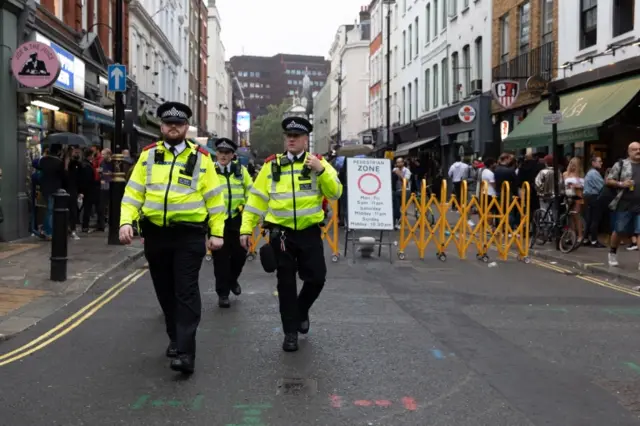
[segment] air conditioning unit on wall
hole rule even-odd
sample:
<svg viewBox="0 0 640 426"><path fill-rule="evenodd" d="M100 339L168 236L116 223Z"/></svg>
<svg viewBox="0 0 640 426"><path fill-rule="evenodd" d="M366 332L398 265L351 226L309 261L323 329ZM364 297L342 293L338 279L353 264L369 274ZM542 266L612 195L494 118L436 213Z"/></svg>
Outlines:
<svg viewBox="0 0 640 426"><path fill-rule="evenodd" d="M482 81L481 79L477 79L472 81L471 82L470 89L470 93L473 95L477 95L481 94L483 90L482 87Z"/></svg>

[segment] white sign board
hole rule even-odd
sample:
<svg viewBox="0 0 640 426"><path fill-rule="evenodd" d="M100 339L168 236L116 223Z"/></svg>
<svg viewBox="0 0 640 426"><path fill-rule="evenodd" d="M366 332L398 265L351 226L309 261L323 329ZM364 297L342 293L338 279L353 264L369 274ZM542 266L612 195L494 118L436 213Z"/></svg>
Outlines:
<svg viewBox="0 0 640 426"><path fill-rule="evenodd" d="M546 125L558 124L562 122L563 118L563 117L562 113L558 112L556 113L551 113L544 116L543 117L543 124Z"/></svg>
<svg viewBox="0 0 640 426"><path fill-rule="evenodd" d="M377 230L394 230L391 170L391 161L387 159L357 158L347 158L346 163L347 170L348 206L348 229Z"/></svg>

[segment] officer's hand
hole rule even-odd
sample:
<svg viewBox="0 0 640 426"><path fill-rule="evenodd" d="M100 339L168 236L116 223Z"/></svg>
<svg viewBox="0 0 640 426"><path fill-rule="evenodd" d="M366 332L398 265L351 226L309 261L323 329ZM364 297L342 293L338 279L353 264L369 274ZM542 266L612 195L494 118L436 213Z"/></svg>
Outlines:
<svg viewBox="0 0 640 426"><path fill-rule="evenodd" d="M212 236L208 239L207 244L207 248L212 251L218 250L222 248L224 240L221 238Z"/></svg>
<svg viewBox="0 0 640 426"><path fill-rule="evenodd" d="M250 249L249 248L249 242L250 236L248 235L241 235L240 238L240 243L242 247L246 250Z"/></svg>
<svg viewBox="0 0 640 426"><path fill-rule="evenodd" d="M308 155L305 163L307 167L318 173L322 172L324 169L324 167L321 161L314 155Z"/></svg>
<svg viewBox="0 0 640 426"><path fill-rule="evenodd" d="M132 226L130 225L123 225L119 230L119 238L120 242L126 245L128 245L132 243L134 235Z"/></svg>

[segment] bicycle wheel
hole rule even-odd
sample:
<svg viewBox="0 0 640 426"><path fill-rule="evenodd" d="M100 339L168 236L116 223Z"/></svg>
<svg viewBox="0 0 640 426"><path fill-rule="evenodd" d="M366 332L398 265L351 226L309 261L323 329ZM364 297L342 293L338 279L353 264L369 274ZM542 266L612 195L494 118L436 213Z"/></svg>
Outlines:
<svg viewBox="0 0 640 426"><path fill-rule="evenodd" d="M572 251L578 246L577 241L577 233L572 229L568 228L563 230L560 238L559 247L561 252L566 254Z"/></svg>

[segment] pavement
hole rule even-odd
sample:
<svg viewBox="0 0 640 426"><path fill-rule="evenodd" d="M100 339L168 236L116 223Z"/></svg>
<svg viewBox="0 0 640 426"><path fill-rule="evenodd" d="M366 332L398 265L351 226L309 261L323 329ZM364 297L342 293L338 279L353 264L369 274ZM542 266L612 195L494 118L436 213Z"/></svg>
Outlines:
<svg viewBox="0 0 640 426"><path fill-rule="evenodd" d="M203 317L199 331L196 373L187 380L168 369L163 319L143 259L104 277L81 297L11 340L0 342L0 373L4 392L0 392L1 426L92 425L339 426L561 426L640 425L640 354L638 341L640 301L637 295L563 273L560 269L508 260L491 267L474 259L461 260L451 253L445 263L431 257L391 263L384 250L381 258L330 263L327 286L311 312L311 333L301 338L300 352L283 353L274 277L261 271L259 261L248 262L242 277L243 293L227 311L217 308L211 262L205 262L202 269Z"/></svg>
<svg viewBox="0 0 640 426"><path fill-rule="evenodd" d="M54 282L50 280L50 266L51 244L35 238L29 238L13 243L0 243L0 341L8 339L27 329L79 297L102 277L128 265L143 256L142 246L139 241L129 247L107 245L107 233L82 234L79 240L68 240L68 279L63 282Z"/></svg>

